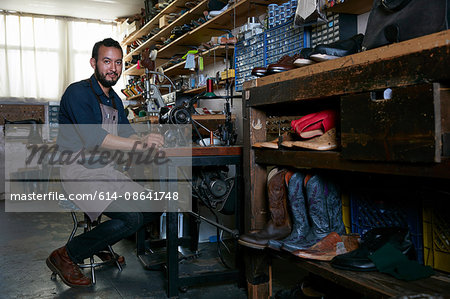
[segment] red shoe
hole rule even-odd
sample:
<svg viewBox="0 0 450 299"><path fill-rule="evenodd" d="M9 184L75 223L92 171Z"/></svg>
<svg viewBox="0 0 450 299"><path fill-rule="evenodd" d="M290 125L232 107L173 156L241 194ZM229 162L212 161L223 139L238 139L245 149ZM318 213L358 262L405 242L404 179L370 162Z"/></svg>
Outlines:
<svg viewBox="0 0 450 299"><path fill-rule="evenodd" d="M47 266L55 273L59 275L64 283L71 287L88 287L92 285L91 278L87 277L81 272L79 268L70 258L67 253L66 247L64 246L52 252L46 261Z"/></svg>
<svg viewBox="0 0 450 299"><path fill-rule="evenodd" d="M336 124L336 119L337 113L333 110L325 110L320 112L309 114L297 120L292 121L291 124L292 129L296 131L299 136L303 138L308 139L313 137L322 135L330 129L335 128Z"/></svg>

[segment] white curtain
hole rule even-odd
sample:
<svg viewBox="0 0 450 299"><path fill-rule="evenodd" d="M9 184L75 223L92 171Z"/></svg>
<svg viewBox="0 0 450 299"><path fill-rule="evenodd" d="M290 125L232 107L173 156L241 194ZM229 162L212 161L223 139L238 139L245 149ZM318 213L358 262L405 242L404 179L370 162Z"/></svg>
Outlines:
<svg viewBox="0 0 450 299"><path fill-rule="evenodd" d="M59 101L66 87L72 83L89 77L93 72L89 62L93 45L98 41L108 37L112 37L117 40L117 24L70 18L10 13L0 11L0 98L34 99L40 101Z"/></svg>

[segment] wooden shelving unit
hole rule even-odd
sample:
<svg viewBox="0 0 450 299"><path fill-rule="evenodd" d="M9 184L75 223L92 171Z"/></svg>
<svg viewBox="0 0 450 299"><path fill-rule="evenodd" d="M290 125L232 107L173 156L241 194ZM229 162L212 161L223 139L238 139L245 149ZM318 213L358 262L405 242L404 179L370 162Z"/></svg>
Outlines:
<svg viewBox="0 0 450 299"><path fill-rule="evenodd" d="M163 64L175 54L184 54L190 45L196 47L202 43L210 40L212 36L218 36L230 31L235 26L239 26L245 23L248 17L260 14L266 11L268 5L272 3L279 4L284 1L279 0L275 1L257 0L241 0L236 3L219 15L179 37L175 40L158 50L158 54L156 64L157 67ZM208 1L204 0L195 7L181 16L169 25L163 28L156 34L146 41L133 51L124 57L125 62L131 60L132 56L157 43L162 36L168 38L173 27L184 24L185 22L202 15L203 10L205 10ZM137 32L122 42L123 45L130 43L136 39L149 33L155 26L154 20L158 18L168 11L163 11ZM135 65L124 71L124 75L142 75L144 70L137 70ZM186 2L175 1L171 5L181 4Z"/></svg>
<svg viewBox="0 0 450 299"><path fill-rule="evenodd" d="M226 57L226 53L228 50L228 57L233 57L234 45L219 45L196 55L196 59L199 57L203 57L203 61L204 65L213 64L215 60L221 59ZM184 61L169 67L163 71L167 76L172 76L185 74L189 74L192 72L188 69L184 69L185 61Z"/></svg>
<svg viewBox="0 0 450 299"><path fill-rule="evenodd" d="M440 163L426 165L409 163L387 163L356 161L348 160L342 158L339 152L329 151L325 152L293 150L254 149L256 163L270 165L291 166L300 169L309 169L313 168L363 172L369 173L388 174L422 177L439 178L443 178L450 179L450 159L445 159Z"/></svg>
<svg viewBox="0 0 450 299"><path fill-rule="evenodd" d="M162 48L158 52L158 59L166 59L171 57L175 54L183 53L186 45L200 45L201 43L209 41L211 36L217 35L221 35L225 33L235 26L239 26L245 23L250 16L258 15L266 10L268 5L273 3L278 4L284 1L272 1L270 2L262 0L251 1L249 0L242 0L231 6L229 8L219 15L191 31L183 35L171 43ZM157 66L161 65L162 62L157 61Z"/></svg>
<svg viewBox="0 0 450 299"><path fill-rule="evenodd" d="M204 58L204 66L209 64L214 63L214 59L226 58L226 51L228 51L228 57L233 57L234 46L230 45L219 45L196 55L196 58L200 56ZM165 69L164 72L167 76L172 76L184 74L189 74L192 72L188 69L184 68L185 61L182 61ZM124 70L124 75L136 75L141 76L145 73L145 69L137 69L137 65L134 65L125 71Z"/></svg>
<svg viewBox="0 0 450 299"><path fill-rule="evenodd" d="M167 15L173 12L179 11L180 9L184 8L185 3L189 1L190 0L176 0L171 3L153 18L141 28L131 34L122 41L121 44L123 46L141 37L146 35L154 28L159 26L159 20L162 16Z"/></svg>
<svg viewBox="0 0 450 299"><path fill-rule="evenodd" d="M137 55L147 48L160 42L162 37L168 39L171 34L172 29L176 26L181 26L192 19L197 19L201 16L203 16L203 12L207 7L208 0L204 0L195 7L188 11L166 26L138 47L124 57L124 61L130 61L133 55ZM142 36L147 34L154 28L158 27L160 23L156 23L152 21L146 24L146 26L149 25L143 32L149 31L147 33L142 35Z"/></svg>
<svg viewBox="0 0 450 299"><path fill-rule="evenodd" d="M413 187L419 190L428 184L445 188L450 180L450 156L444 149L449 146L450 118L450 97L446 84L449 80L450 56L450 30L426 36L333 60L257 79L244 84L243 99L244 129L244 175L246 183L246 231L261 230L266 222L266 188L267 166L277 165L316 171L324 170L346 178L355 175L372 176L377 174L387 178L419 182ZM252 148L252 144L268 140L266 127L270 117L275 113L280 116L299 115L320 111L315 109L332 106L339 110L340 148L336 151L325 152L300 150ZM361 273L332 268L329 263L304 260L287 253L280 258L286 257L299 267L342 285L370 298L386 298L399 295L425 293L438 293L445 296L450 293L450 276L441 273L426 279L408 282L377 272ZM269 250L264 253L260 251L249 253L247 277L249 284L249 298L265 298L269 297L270 273L267 255L281 257L277 252ZM417 151L410 161L397 161L392 159L392 154L413 152L419 148L436 150L432 154L439 155L439 162L419 162L429 158L427 150ZM379 104L370 118L360 110L353 110L348 119L345 109L350 102L359 108L370 105L371 100ZM359 128L370 128L380 115L388 127L379 129L375 135L360 133ZM389 100L374 101L368 95L387 88L393 89L393 98ZM360 146L363 158L345 157L349 152L348 144L344 143L345 138ZM422 122L408 116L416 111L430 117L430 122ZM404 117L399 122L391 116L392 110L382 110L388 103ZM428 91L401 97L401 102L396 101L404 90L414 91L418 89ZM366 158L365 154L372 154L374 148L381 149L382 158ZM430 137L425 143L422 138L425 134L419 133L424 129ZM419 100L426 104L431 110L420 104ZM406 131L396 129L407 127ZM347 131L343 128L354 128Z"/></svg>
<svg viewBox="0 0 450 299"><path fill-rule="evenodd" d="M314 261L299 259L288 253L282 253L274 253L274 257L283 259L301 268L317 275L321 276L342 286L362 294L367 298L389 298L407 294L421 293L430 294L447 294L449 291L449 285L450 279L447 275L438 273L429 278L424 279L414 282L401 281L385 274L377 272L358 272L345 270L341 270L334 268L327 262Z"/></svg>

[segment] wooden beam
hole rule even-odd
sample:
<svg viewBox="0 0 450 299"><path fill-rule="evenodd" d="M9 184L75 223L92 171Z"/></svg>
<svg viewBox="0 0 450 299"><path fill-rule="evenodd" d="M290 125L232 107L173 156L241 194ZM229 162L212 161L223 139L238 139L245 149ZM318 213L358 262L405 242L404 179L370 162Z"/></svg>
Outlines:
<svg viewBox="0 0 450 299"><path fill-rule="evenodd" d="M390 87L411 85L433 81L450 80L450 30L437 33L395 44L308 66L246 82L243 87L251 92L250 106L255 106L304 100L381 89Z"/></svg>
<svg viewBox="0 0 450 299"><path fill-rule="evenodd" d="M442 159L442 163L388 163L364 161L354 161L343 159L339 152L296 151L284 150L258 149L254 149L256 163L268 165L272 165L289 166L302 169L313 169L311 168L323 169L342 170L347 171L398 175L450 179L450 159Z"/></svg>

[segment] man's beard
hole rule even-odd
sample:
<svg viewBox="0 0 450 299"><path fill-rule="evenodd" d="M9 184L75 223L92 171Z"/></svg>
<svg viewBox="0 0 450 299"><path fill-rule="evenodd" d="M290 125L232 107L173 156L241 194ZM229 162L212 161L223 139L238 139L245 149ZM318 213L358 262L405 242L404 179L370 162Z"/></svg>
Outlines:
<svg viewBox="0 0 450 299"><path fill-rule="evenodd" d="M101 74L98 70L98 68L95 68L95 75L96 79L100 82L103 87L107 87L108 88L114 86L117 82L120 77L116 72L117 79L115 80L107 80L105 75Z"/></svg>

